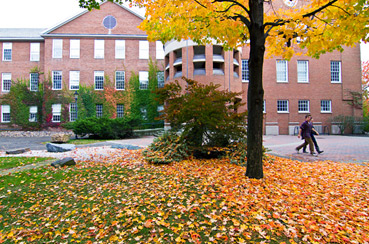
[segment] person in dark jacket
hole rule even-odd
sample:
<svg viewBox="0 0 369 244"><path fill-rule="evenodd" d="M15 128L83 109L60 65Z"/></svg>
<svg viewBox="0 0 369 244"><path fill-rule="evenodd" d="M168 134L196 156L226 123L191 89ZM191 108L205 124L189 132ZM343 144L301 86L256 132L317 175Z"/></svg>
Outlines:
<svg viewBox="0 0 369 244"><path fill-rule="evenodd" d="M301 124L298 136L299 139L302 135L302 138L305 140L304 143L297 147L296 148L297 153L299 153L299 150L305 146L309 145L310 153L313 156L317 156L317 155L314 151L314 147L313 142L311 137L312 125L310 122L311 118L311 115L309 114L305 116L305 121Z"/></svg>
<svg viewBox="0 0 369 244"><path fill-rule="evenodd" d="M319 135L319 134L315 129L313 125L313 119L311 116L310 122L312 126L311 137L312 140L316 150L319 154L323 153L325 151L321 151L318 145L314 135ZM307 146L303 147L303 153L307 153L306 148L306 147Z"/></svg>

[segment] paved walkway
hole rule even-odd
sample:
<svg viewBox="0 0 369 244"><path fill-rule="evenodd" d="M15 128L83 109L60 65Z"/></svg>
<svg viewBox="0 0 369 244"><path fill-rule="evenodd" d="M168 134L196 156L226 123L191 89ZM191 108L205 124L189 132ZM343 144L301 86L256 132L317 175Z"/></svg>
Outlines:
<svg viewBox="0 0 369 244"><path fill-rule="evenodd" d="M369 136L345 136L331 135L315 136L320 147L325 152L317 157L310 156L309 154L300 153L296 153L295 148L303 142L302 140L297 138L297 136L283 135L277 136L264 136L263 141L265 147L272 150L268 153L279 156L302 161L309 161L328 160L340 162L369 162ZM46 150L46 146L41 142L50 141L50 137L11 138L9 137L0 137L0 153L10 149L23 148L27 147L33 150ZM152 143L154 137L149 136L147 137L130 139L109 141L99 143L84 145L77 145L76 148L95 147L109 147L115 144L127 144L145 147Z"/></svg>

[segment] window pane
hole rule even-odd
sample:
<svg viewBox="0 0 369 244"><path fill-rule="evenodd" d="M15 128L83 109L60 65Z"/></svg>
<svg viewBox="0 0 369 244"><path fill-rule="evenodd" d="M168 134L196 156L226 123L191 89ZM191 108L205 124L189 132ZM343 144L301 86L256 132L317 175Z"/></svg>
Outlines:
<svg viewBox="0 0 369 244"><path fill-rule="evenodd" d="M336 82L340 83L341 81L341 62L339 61L331 61L331 82Z"/></svg>
<svg viewBox="0 0 369 244"><path fill-rule="evenodd" d="M96 104L96 116L97 118L101 118L103 115L103 105L101 104Z"/></svg>
<svg viewBox="0 0 369 244"><path fill-rule="evenodd" d="M31 122L37 122L37 106L32 106L30 107L29 120Z"/></svg>
<svg viewBox="0 0 369 244"><path fill-rule="evenodd" d="M71 41L70 39L70 58L80 58L80 40L76 39L72 39Z"/></svg>
<svg viewBox="0 0 369 244"><path fill-rule="evenodd" d="M1 105L1 122L10 122L10 105Z"/></svg>
<svg viewBox="0 0 369 244"><path fill-rule="evenodd" d="M298 103L298 112L309 112L309 100L299 100Z"/></svg>
<svg viewBox="0 0 369 244"><path fill-rule="evenodd" d="M116 71L116 89L119 90L124 90L125 88L125 72L123 71Z"/></svg>
<svg viewBox="0 0 369 244"><path fill-rule="evenodd" d="M163 71L159 71L157 72L158 88L163 88L164 86L164 73Z"/></svg>
<svg viewBox="0 0 369 244"><path fill-rule="evenodd" d="M38 91L39 79L39 74L37 73L31 73L30 76L30 90L33 91Z"/></svg>
<svg viewBox="0 0 369 244"><path fill-rule="evenodd" d="M39 61L40 59L40 43L31 43L30 50L30 61Z"/></svg>
<svg viewBox="0 0 369 244"><path fill-rule="evenodd" d="M146 71L140 71L139 74L140 89L143 90L149 89L148 88L148 74L150 74Z"/></svg>
<svg viewBox="0 0 369 244"><path fill-rule="evenodd" d="M78 71L70 71L70 90L78 90L79 88L80 72Z"/></svg>
<svg viewBox="0 0 369 244"><path fill-rule="evenodd" d="M54 39L53 42L53 48L52 57L55 58L62 58L62 43L63 45L62 39Z"/></svg>
<svg viewBox="0 0 369 244"><path fill-rule="evenodd" d="M278 100L277 103L277 111L280 112L288 112L288 100Z"/></svg>
<svg viewBox="0 0 369 244"><path fill-rule="evenodd" d="M11 73L2 73L2 91L7 92L9 92L11 87Z"/></svg>
<svg viewBox="0 0 369 244"><path fill-rule="evenodd" d="M164 50L163 45L161 41L156 41L156 59L164 59Z"/></svg>
<svg viewBox="0 0 369 244"><path fill-rule="evenodd" d="M321 100L321 112L331 112L331 101L329 100Z"/></svg>
<svg viewBox="0 0 369 244"><path fill-rule="evenodd" d="M62 88L62 71L53 71L53 90L61 90Z"/></svg>
<svg viewBox="0 0 369 244"><path fill-rule="evenodd" d="M122 104L117 104L117 118L123 118L124 116L124 105Z"/></svg>
<svg viewBox="0 0 369 244"><path fill-rule="evenodd" d="M77 117L77 104L75 103L70 103L69 112L70 120L71 122L76 121Z"/></svg>
<svg viewBox="0 0 369 244"><path fill-rule="evenodd" d="M60 122L61 120L61 104L53 104L52 107L52 122Z"/></svg>
<svg viewBox="0 0 369 244"><path fill-rule="evenodd" d="M297 61L298 77L298 82L308 82L308 61Z"/></svg>
<svg viewBox="0 0 369 244"><path fill-rule="evenodd" d="M124 59L125 57L125 40L116 40L115 43L115 58L118 59Z"/></svg>
<svg viewBox="0 0 369 244"><path fill-rule="evenodd" d="M285 60L278 60L276 61L277 73L277 82L288 82L287 65L287 61Z"/></svg>
<svg viewBox="0 0 369 244"><path fill-rule="evenodd" d="M249 71L248 60L242 60L241 67L242 65L241 69L242 75L241 73L242 79L242 81L245 82L249 82Z"/></svg>
<svg viewBox="0 0 369 244"><path fill-rule="evenodd" d="M94 72L95 82L95 90L103 90L104 88L104 71L96 71Z"/></svg>
<svg viewBox="0 0 369 244"><path fill-rule="evenodd" d="M139 59L148 59L149 57L149 42L147 41L139 41Z"/></svg>
<svg viewBox="0 0 369 244"><path fill-rule="evenodd" d="M104 40L95 40L94 55L95 59L103 59L104 57Z"/></svg>
<svg viewBox="0 0 369 244"><path fill-rule="evenodd" d="M3 43L3 61L11 61L12 59L12 43Z"/></svg>

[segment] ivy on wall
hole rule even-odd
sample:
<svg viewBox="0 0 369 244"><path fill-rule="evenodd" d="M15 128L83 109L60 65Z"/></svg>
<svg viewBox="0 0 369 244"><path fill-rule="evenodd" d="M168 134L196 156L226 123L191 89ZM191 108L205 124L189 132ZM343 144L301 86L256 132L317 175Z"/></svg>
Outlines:
<svg viewBox="0 0 369 244"><path fill-rule="evenodd" d="M79 96L77 101L78 115L78 119L82 119L92 117L96 117L96 104L103 104L103 117L110 118L117 118L117 104L122 104L124 107L124 116L128 116L141 119L144 127L151 127L164 122L158 122L155 118L159 117L158 108L159 104L155 99L154 91L156 90L158 85L157 74L159 70L157 63L150 60L149 65L149 80L148 89L144 90L140 89L139 79L138 74L132 73L131 77L125 90L115 90L115 79L111 80L109 76L104 76L104 89L100 91L94 90L94 85L80 85L78 92ZM4 95L0 98L2 104L9 104L11 108L11 124L7 125L29 130L38 130L44 128L57 127L69 121L69 104L75 102L74 95L75 90L68 90L67 82L63 82L63 86L61 90L53 90L51 73L49 72L43 81L39 81L38 91L30 91L30 80L20 80L13 82L9 93ZM61 119L61 123L56 123L52 122L52 104L62 104ZM37 106L37 122L29 122L30 106ZM35 67L30 72L35 73L39 73L39 78L42 74L39 68ZM146 110L146 115L142 114L143 110Z"/></svg>

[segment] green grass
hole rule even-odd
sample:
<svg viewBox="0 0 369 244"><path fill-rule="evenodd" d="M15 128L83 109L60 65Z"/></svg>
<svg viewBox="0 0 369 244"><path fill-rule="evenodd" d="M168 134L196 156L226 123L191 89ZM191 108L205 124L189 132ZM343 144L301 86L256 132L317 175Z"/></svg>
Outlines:
<svg viewBox="0 0 369 244"><path fill-rule="evenodd" d="M23 157L0 157L0 170L8 169L27 165L36 163L51 159L52 158L47 158Z"/></svg>

